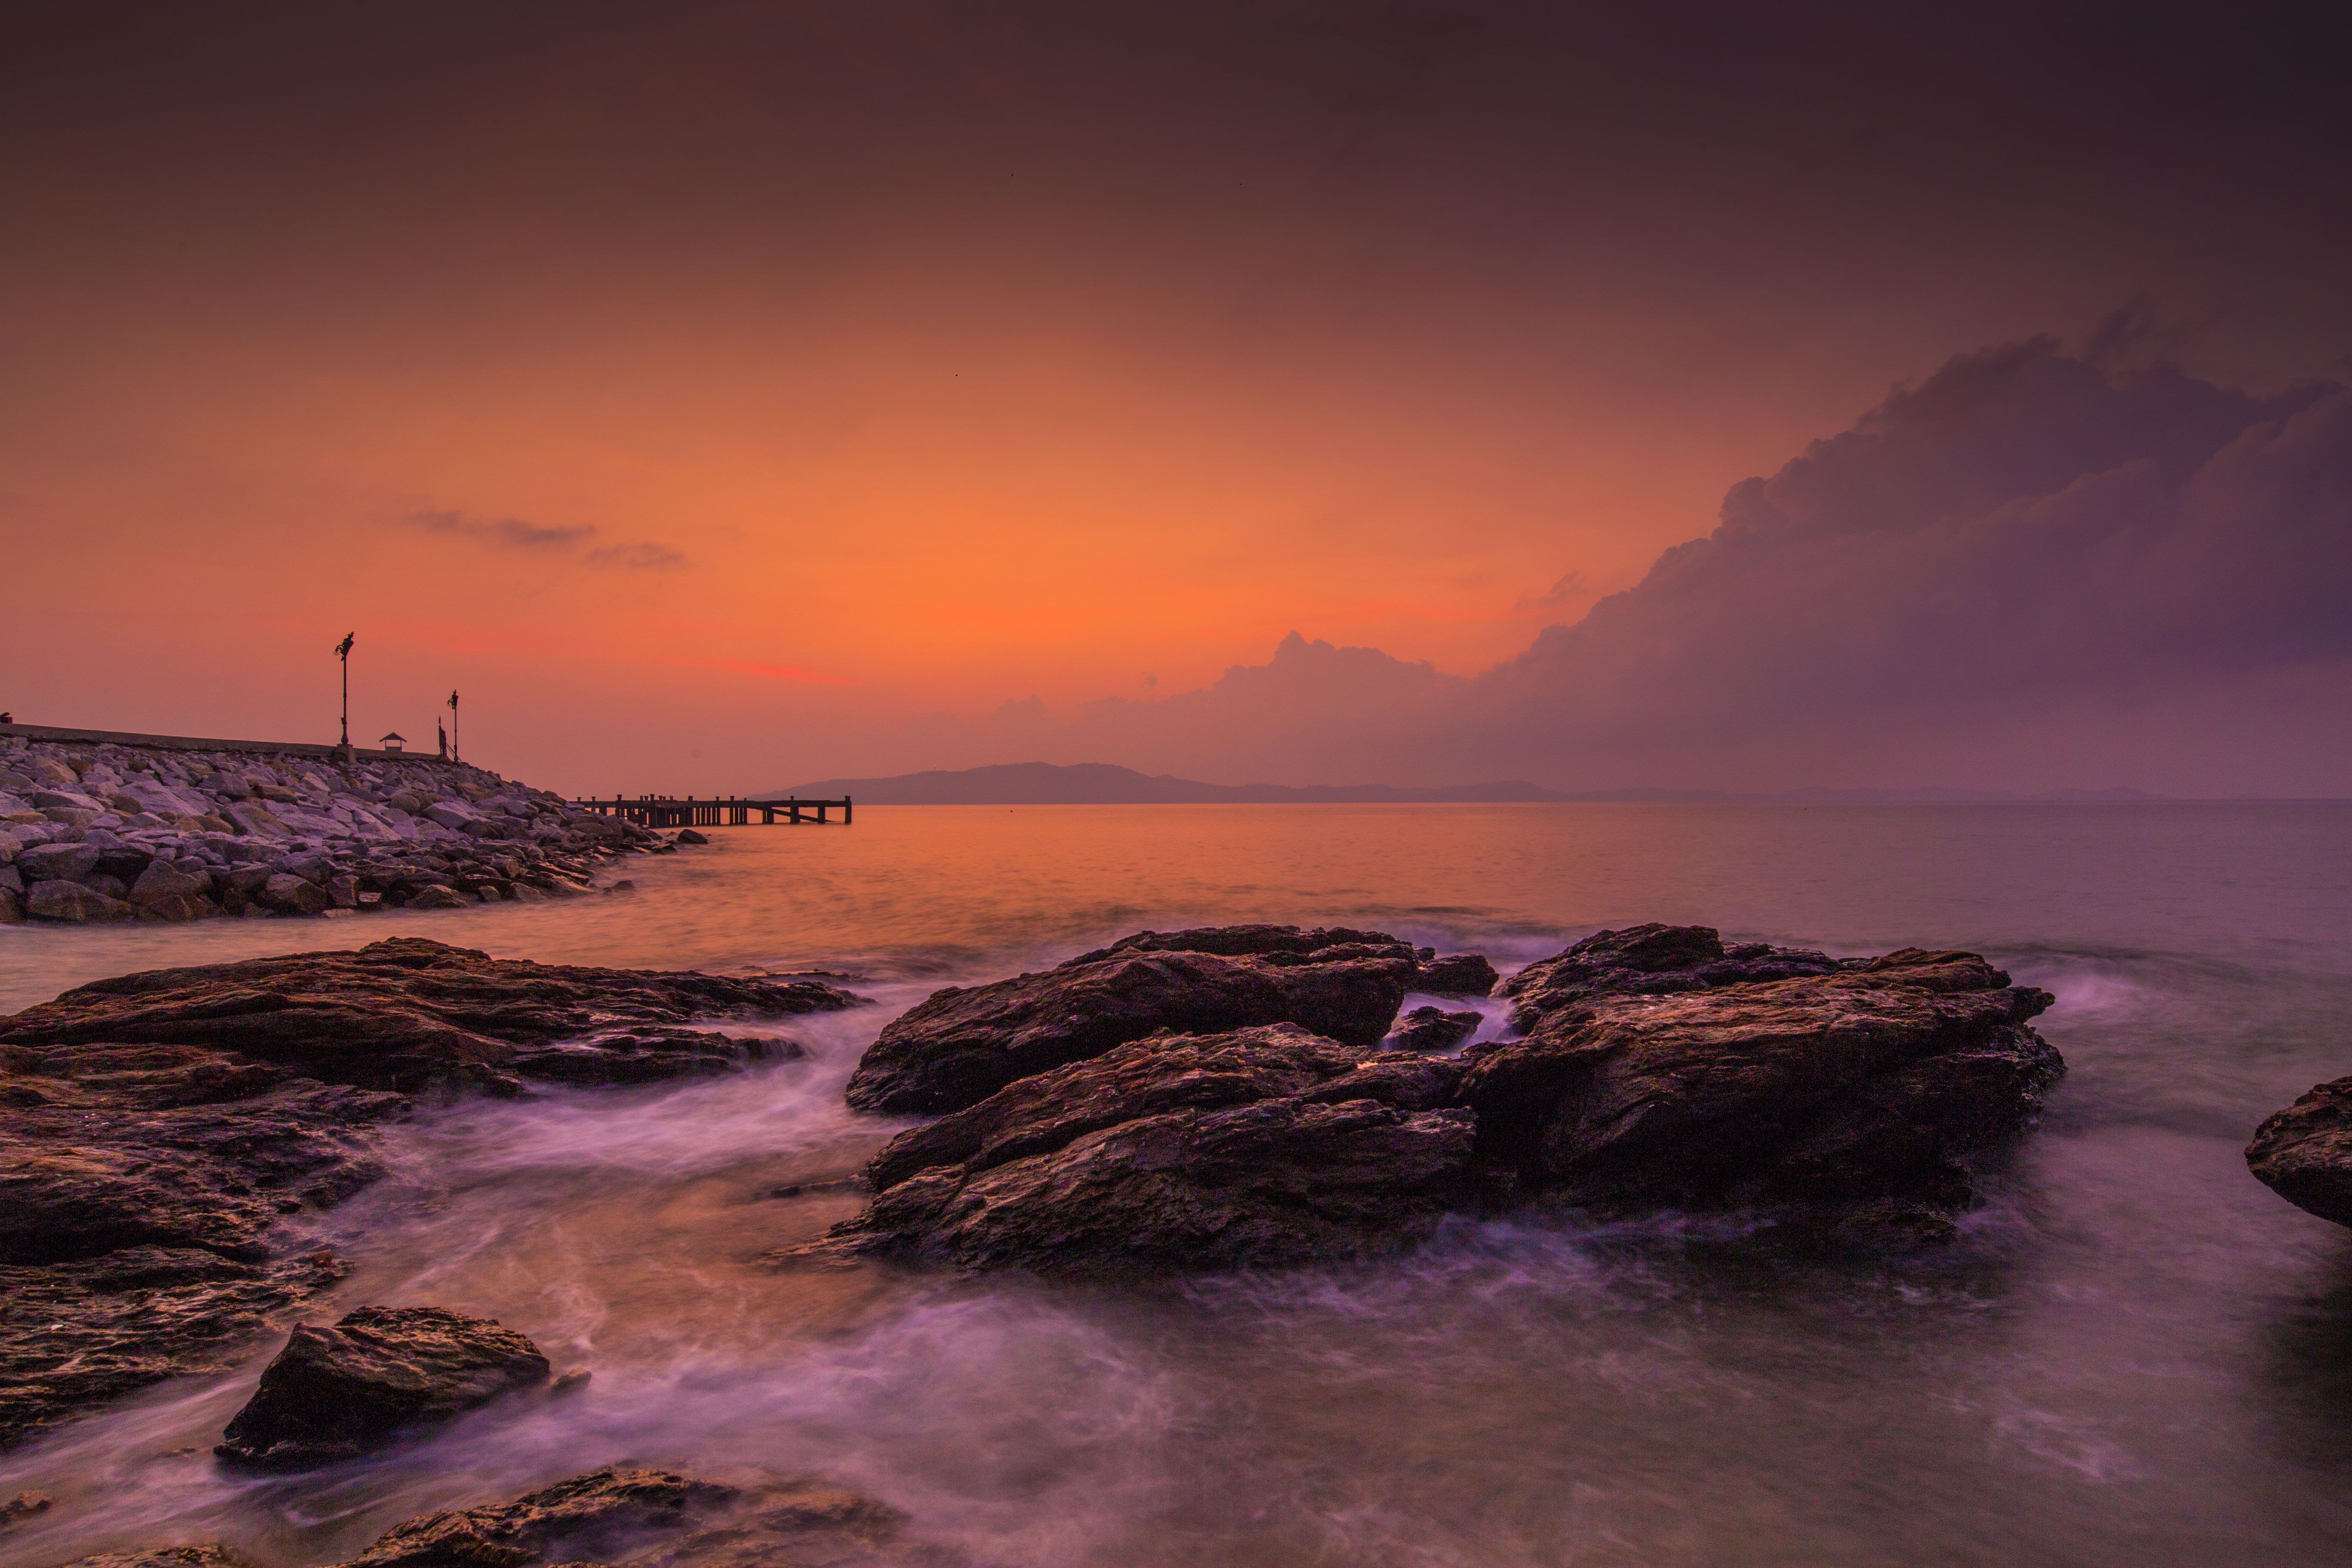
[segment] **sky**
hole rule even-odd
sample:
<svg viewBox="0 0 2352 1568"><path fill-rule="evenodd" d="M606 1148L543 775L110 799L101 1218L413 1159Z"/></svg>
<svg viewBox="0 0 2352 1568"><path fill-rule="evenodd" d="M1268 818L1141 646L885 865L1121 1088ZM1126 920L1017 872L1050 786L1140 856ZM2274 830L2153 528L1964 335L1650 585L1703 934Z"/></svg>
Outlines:
<svg viewBox="0 0 2352 1568"><path fill-rule="evenodd" d="M1560 787L2135 786L2180 794L2352 795L2352 326L2342 24L2320 6L2080 6L908 4L27 6L0 58L0 545L11 601L0 700L20 721L215 735L333 740L339 637L352 631L352 734L425 742L453 688L468 758L563 792L751 792L807 779L1027 760L1109 762L1220 782L1449 784L1516 777Z"/></svg>

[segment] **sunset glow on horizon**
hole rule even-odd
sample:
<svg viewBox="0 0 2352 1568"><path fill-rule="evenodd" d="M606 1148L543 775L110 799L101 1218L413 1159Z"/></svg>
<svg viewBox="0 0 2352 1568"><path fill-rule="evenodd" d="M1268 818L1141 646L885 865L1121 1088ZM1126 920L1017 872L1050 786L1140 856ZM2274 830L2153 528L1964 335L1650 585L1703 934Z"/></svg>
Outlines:
<svg viewBox="0 0 2352 1568"><path fill-rule="evenodd" d="M2075 83L2055 58L1990 87L2002 29L1943 40L1873 12L1771 26L1715 15L1698 44L1625 20L1545 19L1505 7L1279 7L1192 15L1040 8L1017 43L975 11L715 7L667 26L627 8L515 8L465 30L289 10L204 20L167 8L52 14L9 68L5 190L30 245L0 253L12 342L0 373L9 556L28 597L1 700L26 722L309 735L332 716L331 639L355 628L354 725L415 728L452 685L468 690L484 761L571 787L766 788L801 778L1025 759L1050 747L991 718L1034 697L1064 721L1105 700L1162 701L1266 661L1287 634L1473 678L1643 580L1664 550L1710 532L1731 487L1783 466L1958 355L2051 331L2078 349L2119 308L2143 311L2110 369L2163 363L2266 397L2341 371L2352 311L2335 277L2343 204L2309 199L2342 127L2274 75L2269 97L2170 105L2164 86L2200 58L2189 39L2144 38L2132 70ZM1553 783L1843 782L1861 764L1629 753L1602 766L1460 746L1307 757L1139 740L1118 756L1080 732L1066 755L1236 780L1448 782L1507 770ZM1891 763L1905 782L2234 784L2121 741L2112 753L1949 774L1979 747ZM677 779L621 778L604 754L616 730L681 756ZM2296 789L2340 780L2341 746L2288 768ZM2242 708L2188 681L2165 700Z"/></svg>

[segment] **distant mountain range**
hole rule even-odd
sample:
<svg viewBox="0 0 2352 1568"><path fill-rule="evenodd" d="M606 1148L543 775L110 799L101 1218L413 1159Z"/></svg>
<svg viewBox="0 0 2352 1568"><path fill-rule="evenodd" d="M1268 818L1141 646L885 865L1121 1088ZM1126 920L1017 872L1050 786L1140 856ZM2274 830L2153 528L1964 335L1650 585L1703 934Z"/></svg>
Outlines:
<svg viewBox="0 0 2352 1568"><path fill-rule="evenodd" d="M2150 801L2164 798L2134 789L2053 791L2032 795L1969 789L1808 789L1765 795L1689 790L1642 789L1570 794L1515 781L1433 788L1403 788L1381 784L1292 786L1274 784L1223 785L1139 773L1121 766L1098 763L1066 765L1030 763L955 770L935 770L886 777L826 779L770 791L760 799L849 797L869 805L1385 804L1444 803L1492 804L1564 802L1695 802L1768 799L1801 803L2070 801Z"/></svg>

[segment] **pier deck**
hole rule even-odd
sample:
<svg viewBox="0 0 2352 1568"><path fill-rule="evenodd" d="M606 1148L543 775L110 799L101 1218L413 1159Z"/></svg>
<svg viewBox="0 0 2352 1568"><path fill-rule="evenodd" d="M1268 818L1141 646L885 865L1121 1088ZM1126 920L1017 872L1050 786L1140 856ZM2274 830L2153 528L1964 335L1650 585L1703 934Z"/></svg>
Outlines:
<svg viewBox="0 0 2352 1568"><path fill-rule="evenodd" d="M841 826L852 825L852 798L760 800L739 797L625 797L617 795L608 801L599 797L579 797L574 802L581 809L622 818L647 827L698 827L750 825L756 817L762 826L829 823L828 813L837 809Z"/></svg>

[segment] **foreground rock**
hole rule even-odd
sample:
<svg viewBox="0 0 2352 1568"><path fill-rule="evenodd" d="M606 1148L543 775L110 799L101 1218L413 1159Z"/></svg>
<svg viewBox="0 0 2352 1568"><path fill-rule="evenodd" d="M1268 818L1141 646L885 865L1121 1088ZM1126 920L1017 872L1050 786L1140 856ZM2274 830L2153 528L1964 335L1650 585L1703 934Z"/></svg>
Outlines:
<svg viewBox="0 0 2352 1568"><path fill-rule="evenodd" d="M255 1395L228 1424L216 1454L256 1468L295 1468L333 1462L382 1447L410 1428L446 1420L504 1394L545 1384L552 1374L549 1363L530 1340L488 1320L478 1320L431 1307L389 1308L362 1306L331 1326L298 1324L284 1350L266 1368Z"/></svg>
<svg viewBox="0 0 2352 1568"><path fill-rule="evenodd" d="M1381 1040L1408 991L1427 988L1433 972L1450 985L1492 984L1493 970L1476 954L1444 960L1379 932L1254 925L1139 934L1049 970L972 988L946 987L892 1022L862 1060L846 1089L852 1107L878 1113L934 1114L969 1106L1023 1077L1089 1058L1155 1033L1210 1034L1276 1023L1291 1023L1347 1044L1370 1047Z"/></svg>
<svg viewBox="0 0 2352 1568"><path fill-rule="evenodd" d="M668 847L667 837L472 767L432 758L358 758L347 763L293 753L192 751L42 741L0 736L0 918L78 923L184 921L230 915L323 915L409 906L425 909L576 896L610 858Z"/></svg>
<svg viewBox="0 0 2352 1568"><path fill-rule="evenodd" d="M92 983L0 1021L0 1046L43 1050L100 1045L181 1045L298 1069L328 1081L412 1092L433 1082L470 1081L513 1089L513 1077L617 1082L710 1072L783 1047L681 1028L698 1018L777 1018L847 1007L859 999L819 982L749 980L680 972L620 970L493 959L483 953L415 937L377 942L355 952L308 953L218 965L145 972Z"/></svg>
<svg viewBox="0 0 2352 1568"><path fill-rule="evenodd" d="M1019 1081L970 1109L898 1137L867 1168L879 1194L864 1215L834 1232L825 1251L904 1253L934 1262L1091 1272L1297 1261L1371 1251L1423 1230L1467 1194L1475 1119L1445 1106L1460 1066L1411 1052L1371 1055L1286 1024L1215 1036L1152 1037Z"/></svg>
<svg viewBox="0 0 2352 1568"><path fill-rule="evenodd" d="M2244 1153L2252 1173L2290 1202L2314 1215L2341 1225L2352 1226L2352 1077L2318 1085L2284 1110L2264 1120Z"/></svg>
<svg viewBox="0 0 2352 1568"><path fill-rule="evenodd" d="M695 1564L701 1568L880 1568L896 1565L950 1568L967 1560L910 1539L901 1514L878 1501L821 1480L805 1478L732 1485L662 1469L614 1468L572 1478L506 1502L427 1514L395 1526L366 1552L336 1568L522 1568L566 1563ZM241 1568L237 1559L215 1544L86 1558L68 1568Z"/></svg>
<svg viewBox="0 0 2352 1568"><path fill-rule="evenodd" d="M336 1205L382 1173L373 1152L379 1126L411 1110L414 1094L471 1086L520 1093L527 1081L633 1082L725 1070L799 1047L771 1035L708 1033L687 1026L700 1017L776 1019L852 1005L858 999L824 985L495 961L479 952L404 938L357 951L135 974L83 987L0 1021L0 1445L112 1395L179 1373L217 1371L235 1363L262 1331L342 1274L331 1256L282 1252L271 1233L285 1215Z"/></svg>
<svg viewBox="0 0 2352 1568"><path fill-rule="evenodd" d="M1948 1212L1970 1198L1969 1156L2000 1145L2031 1122L2063 1062L2026 1024L2054 1000L2047 992L2019 986L1974 954L1907 950L1796 978L1712 979L1684 991L1658 985L1663 970L1632 970L1626 990L1595 988L1538 1014L1526 1038L1471 1047L1457 1100L1479 1113L1481 1161L1499 1176L1596 1210L1898 1205ZM1747 959L1761 969L1811 963L1815 954ZM1694 975L1725 962L1694 940Z"/></svg>
<svg viewBox="0 0 2352 1568"><path fill-rule="evenodd" d="M1444 1214L1542 1201L1603 1215L1736 1208L1854 1239L1936 1237L1973 1196L1973 1167L2028 1126L2063 1063L2026 1025L2053 1000L1969 954L1912 951L1846 962L1788 949L1725 949L1713 930L1652 926L1593 936L1514 982L1527 1037L1474 1045L1456 1058L1404 1050L1375 1053L1289 1023L1211 1034L1145 1036L1029 1075L887 1145L867 1170L877 1194L866 1212L795 1257L876 1253L960 1266L1089 1273L1230 1267L1359 1255L1423 1236ZM1144 960L1090 957L1076 972ZM975 1020L971 1050L992 1044Z"/></svg>

